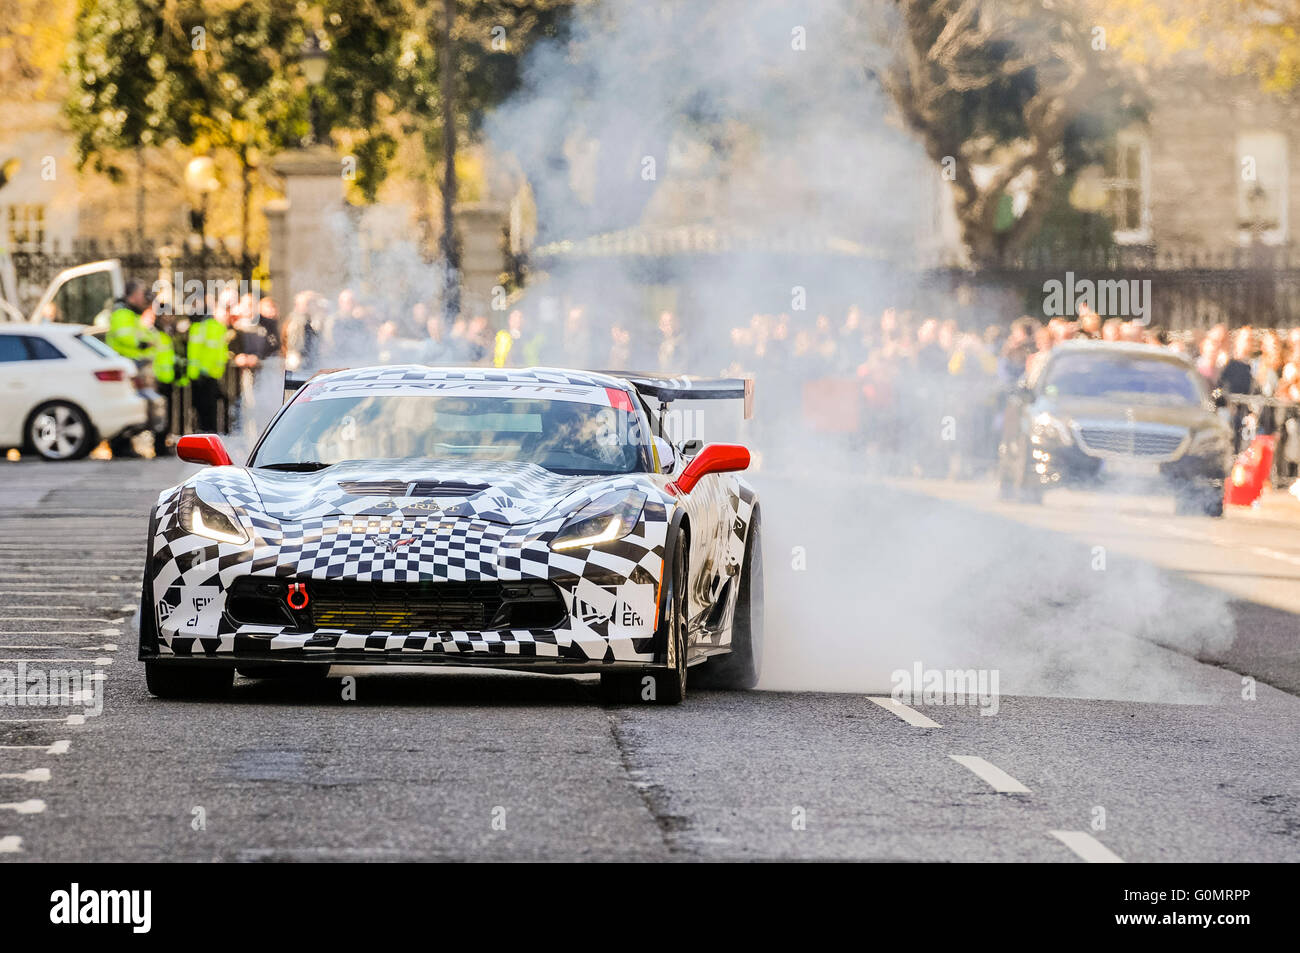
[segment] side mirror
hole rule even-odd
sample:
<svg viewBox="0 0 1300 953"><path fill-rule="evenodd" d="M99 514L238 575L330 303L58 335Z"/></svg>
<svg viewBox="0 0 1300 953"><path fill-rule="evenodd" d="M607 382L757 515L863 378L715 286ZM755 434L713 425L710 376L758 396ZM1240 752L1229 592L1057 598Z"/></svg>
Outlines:
<svg viewBox="0 0 1300 953"><path fill-rule="evenodd" d="M711 444L702 448L698 454L693 458L674 482L678 492L689 493L702 477L710 473L741 471L747 469L750 463L750 454L747 448L741 445L725 444Z"/></svg>
<svg viewBox="0 0 1300 953"><path fill-rule="evenodd" d="M674 472L677 466L677 456L670 441L662 437L657 436L653 438L661 472L670 473Z"/></svg>
<svg viewBox="0 0 1300 953"><path fill-rule="evenodd" d="M176 445L177 455L181 460L192 463L217 466L230 465L232 462L219 436L212 434L183 435Z"/></svg>

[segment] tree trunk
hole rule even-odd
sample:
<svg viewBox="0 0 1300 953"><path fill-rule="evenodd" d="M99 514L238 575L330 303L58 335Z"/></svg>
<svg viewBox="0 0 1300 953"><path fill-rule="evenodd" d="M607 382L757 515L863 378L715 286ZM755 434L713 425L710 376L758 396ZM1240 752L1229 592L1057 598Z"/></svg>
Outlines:
<svg viewBox="0 0 1300 953"><path fill-rule="evenodd" d="M251 283L252 275L252 261L249 246L251 190L251 172L247 146L239 150L241 177L241 203L240 244L241 278Z"/></svg>
<svg viewBox="0 0 1300 953"><path fill-rule="evenodd" d="M456 233L454 208L457 194L457 182L455 165L456 151L456 126L455 113L456 91L455 60L453 40L457 0L444 0L439 70L442 106L443 176L441 191L443 210L441 248L444 264L443 307L444 318L448 321L454 320L460 313L460 248Z"/></svg>
<svg viewBox="0 0 1300 953"><path fill-rule="evenodd" d="M145 247L146 185L145 179L146 173L146 161L143 146L136 145L135 152L137 171L137 179L135 235L135 242L138 251L143 252Z"/></svg>

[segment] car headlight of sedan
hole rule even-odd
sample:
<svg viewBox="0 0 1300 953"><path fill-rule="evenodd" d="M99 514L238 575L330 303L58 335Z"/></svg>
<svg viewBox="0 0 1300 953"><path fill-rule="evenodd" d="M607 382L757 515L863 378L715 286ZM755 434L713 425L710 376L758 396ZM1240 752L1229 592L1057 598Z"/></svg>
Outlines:
<svg viewBox="0 0 1300 953"><path fill-rule="evenodd" d="M1054 437L1064 444L1069 444L1073 442L1068 426L1061 420L1046 412L1042 412L1033 417L1033 429L1031 437L1032 441L1036 443L1042 442L1045 437Z"/></svg>
<svg viewBox="0 0 1300 953"><path fill-rule="evenodd" d="M229 505L219 492L202 486L196 487L192 485L182 489L177 513L182 527L193 534L219 542L234 544L246 543L248 539Z"/></svg>
<svg viewBox="0 0 1300 953"><path fill-rule="evenodd" d="M552 550L561 551L586 546L598 545L619 539L631 533L638 523L646 497L645 492L632 491L612 491L595 499L568 518L562 525L550 544Z"/></svg>

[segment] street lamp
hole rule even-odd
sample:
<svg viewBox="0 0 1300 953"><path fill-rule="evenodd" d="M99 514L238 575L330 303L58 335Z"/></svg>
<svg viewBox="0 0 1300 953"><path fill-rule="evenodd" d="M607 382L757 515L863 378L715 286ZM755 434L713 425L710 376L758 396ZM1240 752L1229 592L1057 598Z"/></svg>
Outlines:
<svg viewBox="0 0 1300 953"><path fill-rule="evenodd" d="M190 216L191 231L198 235L201 255L206 251L206 216L209 196L218 189L220 184L216 172L215 161L209 156L195 156L185 167L184 180L187 187L199 200L198 208L192 210Z"/></svg>
<svg viewBox="0 0 1300 953"><path fill-rule="evenodd" d="M317 90L324 80L328 62L328 55L316 34L312 32L307 35L299 54L299 65L309 86L310 104L309 120L310 128L307 145L323 141L328 135L323 128Z"/></svg>

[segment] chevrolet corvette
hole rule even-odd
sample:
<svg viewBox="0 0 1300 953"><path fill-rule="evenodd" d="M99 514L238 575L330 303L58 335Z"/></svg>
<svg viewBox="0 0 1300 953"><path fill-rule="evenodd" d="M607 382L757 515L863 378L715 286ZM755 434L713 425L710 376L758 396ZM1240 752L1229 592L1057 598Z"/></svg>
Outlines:
<svg viewBox="0 0 1300 953"><path fill-rule="evenodd" d="M332 665L461 665L557 674L599 673L602 694L611 701L680 703L688 683L747 690L758 681L762 647L762 562L758 497L740 474L750 463L746 447L728 444L675 444L662 433L671 400L740 399L749 414L753 382L539 368L500 370L401 365L332 371L287 386L287 397L243 465L234 465L217 435L189 435L179 440L178 455L206 467L160 496L150 515L146 571L141 595L140 652L150 693L160 697L213 697L231 690L236 672L250 678L324 678Z"/></svg>

